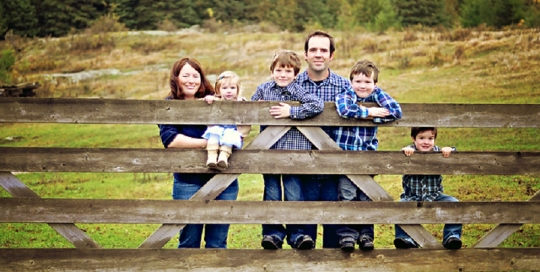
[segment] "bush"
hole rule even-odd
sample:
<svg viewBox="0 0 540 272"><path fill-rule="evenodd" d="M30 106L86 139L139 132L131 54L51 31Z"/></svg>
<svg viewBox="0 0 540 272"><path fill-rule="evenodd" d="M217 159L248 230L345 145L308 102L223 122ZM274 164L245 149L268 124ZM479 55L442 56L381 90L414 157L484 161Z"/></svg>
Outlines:
<svg viewBox="0 0 540 272"><path fill-rule="evenodd" d="M11 71L12 67L15 63L15 52L12 50L4 50L1 52L0 59L0 83L9 84L11 83Z"/></svg>

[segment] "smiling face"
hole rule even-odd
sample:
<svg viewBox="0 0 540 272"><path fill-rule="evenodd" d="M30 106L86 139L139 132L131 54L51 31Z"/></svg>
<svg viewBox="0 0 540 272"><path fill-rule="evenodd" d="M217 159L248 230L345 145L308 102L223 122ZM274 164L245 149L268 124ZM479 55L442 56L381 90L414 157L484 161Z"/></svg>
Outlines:
<svg viewBox="0 0 540 272"><path fill-rule="evenodd" d="M295 77L295 73L294 68L293 68L289 66L283 66L279 63L277 63L277 64L272 72L272 77L278 86L282 87L286 87L287 86L294 81Z"/></svg>
<svg viewBox="0 0 540 272"><path fill-rule="evenodd" d="M361 98L367 98L373 91L375 86L375 82L373 78L373 72L369 77L362 73L359 73L352 78L351 84L357 96Z"/></svg>
<svg viewBox="0 0 540 272"><path fill-rule="evenodd" d="M179 87L181 88L184 95L184 99L188 100L195 99L195 95L199 89L201 85L201 76L199 72L190 65L186 63L182 68L179 73L178 78Z"/></svg>
<svg viewBox="0 0 540 272"><path fill-rule="evenodd" d="M333 58L333 53L330 52L330 40L328 37L320 36L314 36L309 39L307 49L305 53L305 59L308 65L308 74L324 74L327 72L329 65Z"/></svg>
<svg viewBox="0 0 540 272"><path fill-rule="evenodd" d="M435 132L432 130L424 130L426 131L419 132L414 139L413 137L412 139L414 144L417 150L422 151L432 151L434 146L436 135L435 137Z"/></svg>

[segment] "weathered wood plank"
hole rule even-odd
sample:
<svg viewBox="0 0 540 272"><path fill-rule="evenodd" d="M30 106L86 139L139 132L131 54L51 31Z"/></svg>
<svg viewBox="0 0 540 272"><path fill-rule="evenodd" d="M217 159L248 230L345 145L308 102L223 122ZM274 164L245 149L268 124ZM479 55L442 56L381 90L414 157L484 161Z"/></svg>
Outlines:
<svg viewBox="0 0 540 272"><path fill-rule="evenodd" d="M111 149L15 147L0 147L0 171L21 172L111 172L115 173L138 172L224 173L278 173L301 174L440 174L463 175L474 174L507 175L519 174L526 175L540 175L540 152L457 152L448 158L444 158L438 153L415 153L415 156L405 157L401 151L349 151L327 150L300 151L284 150L264 150L249 148L234 151L230 159L229 169L221 172L207 168L205 164L207 154L205 150L169 149Z"/></svg>
<svg viewBox="0 0 540 272"><path fill-rule="evenodd" d="M391 201L394 199L369 175L348 175L351 181L357 186L369 197L374 201ZM339 146L319 127L299 127L299 129L319 150L331 150L343 152ZM407 225L402 229L422 247L428 249L435 249L442 248L441 244L438 243L434 236L430 234L427 230L420 225ZM341 162L342 160L337 160ZM350 160L356 162L358 161Z"/></svg>
<svg viewBox="0 0 540 272"><path fill-rule="evenodd" d="M373 224L441 224L445 223L482 224L507 223L507 224L540 223L540 205L532 201L518 202L358 202L305 202L219 201L137 200L64 199L0 198L0 222L65 223L111 223L154 224L158 223L177 224L193 223L216 224L276 224L280 223L309 224L354 224L358 223ZM301 214L293 212L302 210Z"/></svg>
<svg viewBox="0 0 540 272"><path fill-rule="evenodd" d="M306 251L288 250L271 251L267 250L231 249L226 250L194 249L164 249L158 250L136 249L106 249L98 250L64 249L0 249L0 267L7 271L99 271L103 270L122 271L238 271L357 271L365 270L370 271L536 271L540 265L540 248L501 248L497 249L426 250L422 249L396 250L392 249L378 249L371 251L355 251L351 253L345 253L340 250L328 249Z"/></svg>
<svg viewBox="0 0 540 272"><path fill-rule="evenodd" d="M210 200L214 199L232 183L241 174L217 174L210 180L195 194L191 198L191 200ZM138 248L157 249L161 248L178 232L185 227L185 225L171 224L163 224L142 243ZM276 126L267 128L254 139L245 149L249 150L254 149L264 149L269 148L291 128L289 127Z"/></svg>
<svg viewBox="0 0 540 272"><path fill-rule="evenodd" d="M525 127L538 128L540 123L540 105L536 104L414 104L402 103L401 106L404 114L401 120L384 124L376 124L369 120L355 120L342 118L337 115L334 103L325 102L325 111L316 117L304 120L276 119L268 114L268 109L276 102L240 102L218 101L210 106L203 101L158 100L87 99L68 98L3 98L0 102L0 122L75 123L140 124L174 124L181 120L185 124L253 124L299 126L398 126L402 127L419 126L458 127Z"/></svg>
<svg viewBox="0 0 540 272"><path fill-rule="evenodd" d="M79 228L73 224L67 223L63 223L59 224L55 223L49 223L50 228L51 227L71 243L77 248L100 248L100 245ZM0 172L0 185L9 193L17 199L40 199L40 196L29 188L23 183L10 173L6 172Z"/></svg>
<svg viewBox="0 0 540 272"><path fill-rule="evenodd" d="M489 248L496 247L506 239L512 234L521 228L522 224L500 224L487 233L472 246L475 248ZM529 200L529 201L538 203L540 200L540 191L537 191Z"/></svg>

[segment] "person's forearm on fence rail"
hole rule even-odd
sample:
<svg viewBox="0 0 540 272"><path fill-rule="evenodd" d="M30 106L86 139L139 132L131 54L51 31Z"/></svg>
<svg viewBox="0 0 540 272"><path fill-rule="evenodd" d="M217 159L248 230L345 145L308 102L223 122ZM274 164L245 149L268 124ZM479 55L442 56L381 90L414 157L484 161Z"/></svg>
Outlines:
<svg viewBox="0 0 540 272"><path fill-rule="evenodd" d="M177 134L173 141L166 147L171 148L199 148L201 149L206 148L207 143L207 139L199 139L186 136L182 134Z"/></svg>

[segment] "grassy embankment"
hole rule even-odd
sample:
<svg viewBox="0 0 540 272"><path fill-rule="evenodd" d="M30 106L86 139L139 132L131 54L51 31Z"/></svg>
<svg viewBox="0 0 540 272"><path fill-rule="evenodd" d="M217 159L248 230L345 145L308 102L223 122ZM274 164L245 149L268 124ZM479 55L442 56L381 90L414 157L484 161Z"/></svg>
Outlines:
<svg viewBox="0 0 540 272"><path fill-rule="evenodd" d="M257 85L267 80L270 57L278 49L292 49L302 55L305 33L252 33L212 34L185 32L163 36L117 34L85 35L54 39L10 39L0 44L0 48L18 48L18 59L15 72L28 81L40 81L44 86L39 95L43 97L92 97L138 99L162 99L168 92L168 74L173 62L182 56L191 56L200 60L211 76L226 70L233 70L241 76L245 90L244 96L249 97ZM373 60L381 69L379 85L402 103L540 103L540 34L539 30L487 31L460 30L444 32L410 31L384 34L333 32L337 43L336 56L330 68L346 78L353 63L362 58ZM43 124L0 124L0 146L161 148L156 125L71 125ZM41 196L46 198L171 199L171 174L30 173L16 176ZM536 176L445 176L445 191L463 201L507 201L526 200L540 189L540 177ZM436 144L456 146L460 151L539 151L540 135L535 129L450 129L442 128ZM46 224L5 224L0 224L0 248L20 248L73 247ZM81 228L105 248L134 248L156 229L156 225L79 224ZM260 225L231 225L229 248L260 248ZM540 247L540 224L524 226L500 246L505 247ZM407 128L384 128L379 131L380 150L398 150L410 142ZM263 187L261 175L240 175L241 190L239 200L261 200ZM122 75L111 75L75 82L49 75L112 68L120 70ZM471 246L494 225L473 224L464 226L464 247ZM376 248L392 248L393 225L376 225ZM395 199L401 192L400 176L384 175L375 178ZM428 225L429 230L440 239L442 225ZM177 241L173 238L165 248L174 248ZM0 190L0 197L10 197L4 190ZM249 141L257 132L252 131Z"/></svg>

